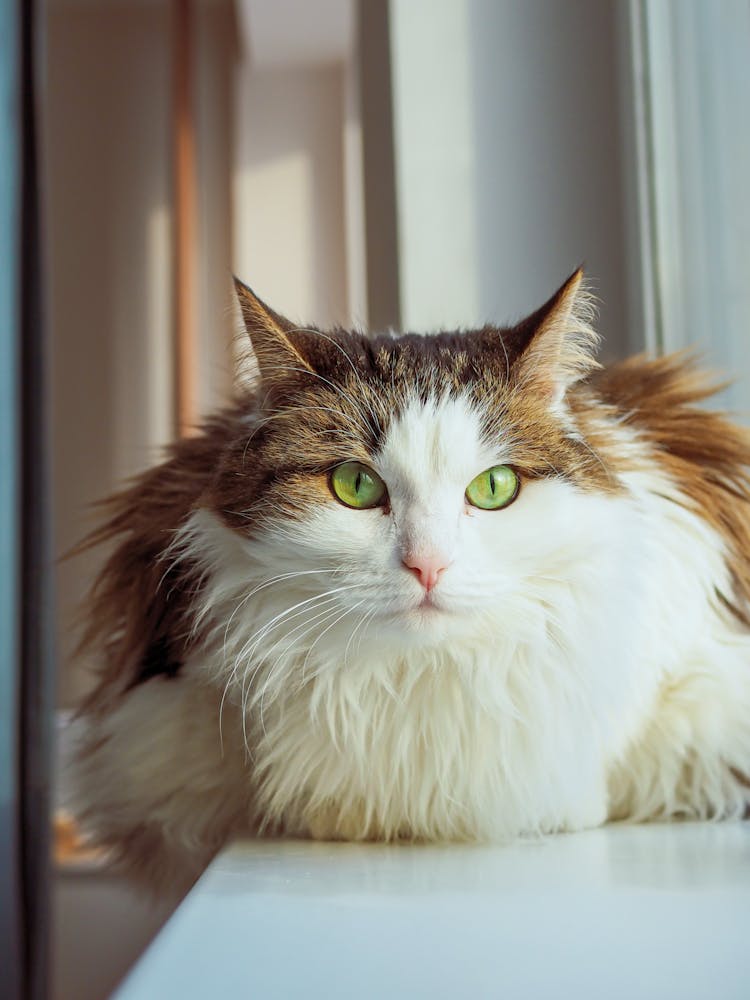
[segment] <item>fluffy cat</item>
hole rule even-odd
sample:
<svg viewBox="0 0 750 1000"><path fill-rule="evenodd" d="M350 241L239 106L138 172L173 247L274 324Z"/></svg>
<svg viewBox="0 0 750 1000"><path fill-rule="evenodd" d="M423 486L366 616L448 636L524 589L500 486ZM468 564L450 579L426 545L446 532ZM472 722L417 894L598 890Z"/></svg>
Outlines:
<svg viewBox="0 0 750 1000"><path fill-rule="evenodd" d="M97 688L83 710L86 731L78 762L80 814L85 824L128 870L155 888L183 890L229 837L249 832L322 838L501 841L521 834L581 830L613 818L740 817L750 796L750 442L748 432L696 405L713 391L685 357L632 360L598 371L589 302L577 271L544 306L515 326L417 337L297 328L236 283L257 367L256 384L108 503L108 519L89 541L114 546L89 600L84 644L102 664Z"/></svg>

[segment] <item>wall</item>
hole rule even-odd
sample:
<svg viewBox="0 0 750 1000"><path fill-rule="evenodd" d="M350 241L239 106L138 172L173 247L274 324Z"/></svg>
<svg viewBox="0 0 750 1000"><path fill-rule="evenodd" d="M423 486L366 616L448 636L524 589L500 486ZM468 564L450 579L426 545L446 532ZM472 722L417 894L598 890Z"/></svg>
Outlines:
<svg viewBox="0 0 750 1000"><path fill-rule="evenodd" d="M600 325L609 355L628 351L620 143L618 120L616 6L613 0L573 0L565 4L539 0L413 0L407 3L390 3L393 60L402 309L404 326L417 329L516 319L545 300L575 267L584 262L602 301Z"/></svg>
<svg viewBox="0 0 750 1000"><path fill-rule="evenodd" d="M51 324L54 349L53 391L55 526L58 551L62 553L80 539L93 522L90 505L127 477L152 463L173 435L171 327L171 176L169 7L166 3L92 4L59 1L48 8L47 87L44 104ZM198 403L203 412L225 395L231 376L231 266L230 175L231 165L231 72L235 49L230 5L217 2L198 10L196 44L199 200ZM101 557L95 552L58 565L58 580L61 662L59 700L62 705L74 705L88 684L83 663L72 661L71 620Z"/></svg>
<svg viewBox="0 0 750 1000"><path fill-rule="evenodd" d="M235 96L235 174L233 182L234 215L238 222L234 236L234 266L239 277L246 281L268 304L295 321L325 325L349 322L345 237L343 152L344 94L341 65L259 70L246 58L238 70Z"/></svg>
<svg viewBox="0 0 750 1000"><path fill-rule="evenodd" d="M48 87L45 100L50 310L54 350L53 390L56 536L61 553L78 540L92 522L88 504L111 491L117 480L146 466L171 432L171 375L169 353L169 178L167 134L169 67L164 57L168 24L165 7L105 8L66 6L50 7L48 19ZM58 566L60 650L66 662L71 656L70 619L97 558L88 556ZM66 704L74 702L85 683L82 672L62 669L59 699Z"/></svg>

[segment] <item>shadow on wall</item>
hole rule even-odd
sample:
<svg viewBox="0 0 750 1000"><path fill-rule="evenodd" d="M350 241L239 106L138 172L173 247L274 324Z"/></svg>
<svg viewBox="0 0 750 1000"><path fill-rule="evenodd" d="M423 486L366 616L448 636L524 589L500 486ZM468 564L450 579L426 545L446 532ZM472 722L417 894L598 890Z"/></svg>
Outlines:
<svg viewBox="0 0 750 1000"><path fill-rule="evenodd" d="M480 312L494 321L512 320L528 313L546 299L574 268L583 262L601 302L599 328L605 338L604 353L611 358L628 354L620 137L618 129L618 100L616 14L614 3L588 0L559 4L541 0L474 0L466 5L474 135Z"/></svg>

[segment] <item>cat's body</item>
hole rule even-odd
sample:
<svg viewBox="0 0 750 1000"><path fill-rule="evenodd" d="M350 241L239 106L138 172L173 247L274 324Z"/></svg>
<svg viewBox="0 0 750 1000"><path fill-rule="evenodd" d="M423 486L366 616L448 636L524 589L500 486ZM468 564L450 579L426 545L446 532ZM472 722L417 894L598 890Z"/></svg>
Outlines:
<svg viewBox="0 0 750 1000"><path fill-rule="evenodd" d="M119 541L94 593L87 641L105 655L102 679L86 711L87 733L79 764L83 816L100 838L152 884L187 885L226 838L249 831L333 838L505 840L518 834L582 829L612 818L725 817L742 815L750 798L745 775L750 774L750 439L746 432L693 404L708 393L686 359L636 359L592 376L593 335L585 322L577 274L535 315L512 329L418 339L297 331L240 287L241 302L261 372L257 386L112 502L112 518L93 539ZM356 510L338 501L330 471L355 460L387 489L376 506ZM488 468L516 470L521 486L502 509L479 509L469 501L468 483Z"/></svg>

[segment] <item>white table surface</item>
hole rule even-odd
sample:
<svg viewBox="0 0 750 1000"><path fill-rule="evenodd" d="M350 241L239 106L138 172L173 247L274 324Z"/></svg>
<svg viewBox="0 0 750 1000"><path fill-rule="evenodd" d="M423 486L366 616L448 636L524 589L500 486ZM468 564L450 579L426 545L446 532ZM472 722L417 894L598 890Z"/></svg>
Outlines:
<svg viewBox="0 0 750 1000"><path fill-rule="evenodd" d="M216 859L116 994L117 1000L188 1000L195 998L531 998L739 998L750 999L750 823L620 826L506 846L392 846L269 841L235 843Z"/></svg>

